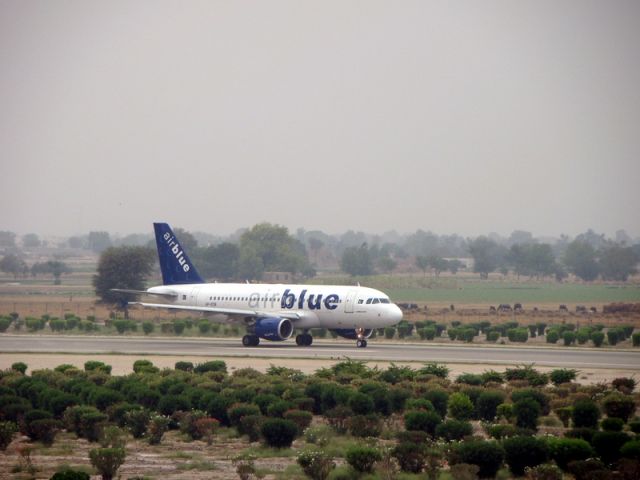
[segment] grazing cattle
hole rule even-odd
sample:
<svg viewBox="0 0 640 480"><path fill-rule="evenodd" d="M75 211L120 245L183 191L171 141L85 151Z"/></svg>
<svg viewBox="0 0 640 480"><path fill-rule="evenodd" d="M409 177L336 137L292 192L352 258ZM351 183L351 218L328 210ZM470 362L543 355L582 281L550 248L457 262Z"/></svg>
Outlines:
<svg viewBox="0 0 640 480"><path fill-rule="evenodd" d="M593 313L597 313L597 308L595 307L590 307L590 311Z"/></svg>
<svg viewBox="0 0 640 480"><path fill-rule="evenodd" d="M538 312L538 307L533 307L533 311L536 312Z"/></svg>
<svg viewBox="0 0 640 480"><path fill-rule="evenodd" d="M587 308L585 306L581 305L577 305L576 308L576 312L579 313L585 313L587 312Z"/></svg>
<svg viewBox="0 0 640 480"><path fill-rule="evenodd" d="M497 311L500 312L504 312L511 311L512 309L510 305L508 304L500 304L498 307Z"/></svg>
<svg viewBox="0 0 640 480"><path fill-rule="evenodd" d="M496 313L496 307L492 306L490 306L489 309L490 313Z"/></svg>
<svg viewBox="0 0 640 480"><path fill-rule="evenodd" d="M568 309L566 305L562 304L559 307L559 311L563 311L568 312Z"/></svg>
<svg viewBox="0 0 640 480"><path fill-rule="evenodd" d="M453 311L455 311L455 308L453 304L450 305L450 310Z"/></svg>
<svg viewBox="0 0 640 480"><path fill-rule="evenodd" d="M515 303L514 306L514 311L518 312L522 312L523 310L522 304L520 303Z"/></svg>

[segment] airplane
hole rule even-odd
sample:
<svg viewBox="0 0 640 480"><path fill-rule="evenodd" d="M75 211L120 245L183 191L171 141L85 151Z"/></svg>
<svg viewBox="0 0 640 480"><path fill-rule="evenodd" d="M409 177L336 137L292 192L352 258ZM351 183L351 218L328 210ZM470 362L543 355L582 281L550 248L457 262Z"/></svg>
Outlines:
<svg viewBox="0 0 640 480"><path fill-rule="evenodd" d="M151 308L188 311L202 313L219 322L239 321L246 326L247 334L242 337L242 344L246 347L258 346L261 339L272 341L283 341L289 339L297 329L302 331L295 339L298 346L310 346L313 341L310 328L326 328L345 338L355 340L357 347L364 348L374 329L395 325L402 319L402 311L381 291L359 286L333 286L233 283L205 283L169 225L165 223L154 223L155 238L164 285L151 287L145 290L111 289L116 292L149 295L163 298L167 303L132 302L128 304Z"/></svg>

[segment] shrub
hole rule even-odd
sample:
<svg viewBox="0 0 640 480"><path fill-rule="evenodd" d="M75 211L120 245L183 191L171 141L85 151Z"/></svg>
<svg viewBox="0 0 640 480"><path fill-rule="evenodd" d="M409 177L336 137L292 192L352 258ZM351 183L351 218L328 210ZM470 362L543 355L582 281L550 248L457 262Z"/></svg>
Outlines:
<svg viewBox="0 0 640 480"><path fill-rule="evenodd" d="M575 333L571 331L567 331L563 333L563 341L565 346L569 346L575 343L576 339L576 333Z"/></svg>
<svg viewBox="0 0 640 480"><path fill-rule="evenodd" d="M596 432L593 436L591 444L604 463L611 464L620 458L620 448L631 439L628 434L623 432L608 431Z"/></svg>
<svg viewBox="0 0 640 480"><path fill-rule="evenodd" d="M436 437L441 438L449 442L454 441L462 440L464 437L469 436L473 433L473 427L469 422L453 419L442 422L437 426L435 432Z"/></svg>
<svg viewBox="0 0 640 480"><path fill-rule="evenodd" d="M353 446L355 447L348 448L346 452L345 459L350 466L360 473L372 473L375 462L380 461L382 458L380 451L374 447L364 446Z"/></svg>
<svg viewBox="0 0 640 480"><path fill-rule="evenodd" d="M431 436L435 435L436 428L442 421L441 417L436 412L426 411L409 411L404 416L404 421L406 430L413 431L423 431Z"/></svg>
<svg viewBox="0 0 640 480"><path fill-rule="evenodd" d="M635 419L630 421L629 420L628 424L631 431L636 434L640 434L640 419Z"/></svg>
<svg viewBox="0 0 640 480"><path fill-rule="evenodd" d="M426 449L424 443L405 442L401 442L393 449L393 457L397 460L401 470L406 472L415 473L419 473L423 470L426 460Z"/></svg>
<svg viewBox="0 0 640 480"><path fill-rule="evenodd" d="M238 433L242 435L247 435L252 443L260 439L262 426L266 418L261 415L257 415L253 414L249 415L242 416L237 427Z"/></svg>
<svg viewBox="0 0 640 480"><path fill-rule="evenodd" d="M566 438L548 437L547 442L549 449L550 458L556 462L558 466L564 470L567 470L567 466L570 462L578 460L585 460L595 455L595 452L589 443L584 440L575 438Z"/></svg>
<svg viewBox="0 0 640 480"><path fill-rule="evenodd" d="M297 462L307 476L313 480L325 480L336 466L332 459L325 452L316 450L311 450L300 452L297 458Z"/></svg>
<svg viewBox="0 0 640 480"><path fill-rule="evenodd" d="M131 433L134 438L142 438L146 432L151 418L151 413L145 409L136 409L128 411L125 415L125 424L127 428Z"/></svg>
<svg viewBox="0 0 640 480"><path fill-rule="evenodd" d="M519 476L523 475L526 467L532 467L545 462L548 458L549 450L546 442L542 439L530 436L517 436L505 439L502 443L505 453L505 460L514 475Z"/></svg>
<svg viewBox="0 0 640 480"><path fill-rule="evenodd" d="M154 323L150 321L146 321L142 323L142 329L145 335L148 335L154 331L155 327Z"/></svg>
<svg viewBox="0 0 640 480"><path fill-rule="evenodd" d="M525 469L526 475L527 480L563 480L564 476L560 468L555 465L551 464L541 464L534 467L528 467Z"/></svg>
<svg viewBox="0 0 640 480"><path fill-rule="evenodd" d="M230 408L228 410L228 416L230 425L234 426L238 426L240 421L243 416L250 415L260 415L261 413L259 407L253 404L239 403L240 404L235 404Z"/></svg>
<svg viewBox="0 0 640 480"><path fill-rule="evenodd" d="M640 439L634 439L636 440L631 440L625 443L620 449L620 453L622 457L635 459L640 461Z"/></svg>
<svg viewBox="0 0 640 480"><path fill-rule="evenodd" d="M111 373L112 367L100 361L87 361L84 365L84 370L88 372L99 371L109 374Z"/></svg>
<svg viewBox="0 0 640 480"><path fill-rule="evenodd" d="M285 412L291 408L291 404L289 402L282 400L277 400L268 405L267 410L267 415L271 417L275 417L282 418Z"/></svg>
<svg viewBox="0 0 640 480"><path fill-rule="evenodd" d="M620 334L619 330L615 328L609 328L607 331L606 335L608 343L613 346L617 344L620 341L624 339Z"/></svg>
<svg viewBox="0 0 640 480"><path fill-rule="evenodd" d="M590 336L590 331L582 329L580 329L576 334L576 339L578 343L578 344L583 345L589 340Z"/></svg>
<svg viewBox="0 0 640 480"><path fill-rule="evenodd" d="M570 462L567 467L568 472L572 474L577 480L587 480L591 476L591 472L606 470L606 466L600 460L596 459L589 459L585 460L579 460Z"/></svg>
<svg viewBox="0 0 640 480"><path fill-rule="evenodd" d="M564 383L568 383L576 379L577 374L577 370L571 369L554 369L549 375L552 383L557 386Z"/></svg>
<svg viewBox="0 0 640 480"><path fill-rule="evenodd" d="M166 395L161 397L160 401L158 403L158 410L161 414L166 415L171 415L177 411L188 411L191 407L189 400L185 396L177 395Z"/></svg>
<svg viewBox="0 0 640 480"><path fill-rule="evenodd" d="M176 362L174 367L177 371L178 370L189 372L193 372L194 366L192 362L184 361L178 361L179 362Z"/></svg>
<svg viewBox="0 0 640 480"><path fill-rule="evenodd" d="M349 406L355 414L360 415L366 415L374 412L374 402L371 396L365 394L360 392L356 392L350 397L348 402Z"/></svg>
<svg viewBox="0 0 640 480"><path fill-rule="evenodd" d="M297 425L298 429L298 434L301 435L304 431L311 423L313 416L310 412L302 410L293 409L286 411L282 418L293 421Z"/></svg>
<svg viewBox="0 0 640 480"><path fill-rule="evenodd" d="M500 444L494 441L474 440L470 440L458 444L453 447L450 456L450 463L455 464L463 463L476 465L480 468L478 473L481 478L494 478L504 459L505 454L504 450Z"/></svg>
<svg viewBox="0 0 640 480"><path fill-rule="evenodd" d="M526 434L529 430L522 429L510 424L497 424L485 426L485 429L490 437L497 439L501 439L518 435Z"/></svg>
<svg viewBox="0 0 640 480"><path fill-rule="evenodd" d="M633 347L640 347L640 332L635 332L637 333L633 333L632 338L632 343Z"/></svg>
<svg viewBox="0 0 640 480"><path fill-rule="evenodd" d="M90 451L89 455L91 463L102 476L103 480L112 480L120 466L124 463L125 457L125 452L124 448L98 448Z"/></svg>
<svg viewBox="0 0 640 480"><path fill-rule="evenodd" d="M458 392L451 395L448 400L448 409L450 416L458 420L467 420L473 415L474 407L468 395Z"/></svg>
<svg viewBox="0 0 640 480"><path fill-rule="evenodd" d="M32 440L39 441L46 445L52 445L56 435L60 429L62 423L57 420L49 418L44 418L30 422L27 427L27 434Z"/></svg>
<svg viewBox="0 0 640 480"><path fill-rule="evenodd" d="M18 431L17 426L14 422L8 421L0 421L0 451L4 451L11 442L14 434Z"/></svg>
<svg viewBox="0 0 640 480"><path fill-rule="evenodd" d="M595 347L599 347L603 344L605 336L601 331L595 331L591 333L590 337Z"/></svg>
<svg viewBox="0 0 640 480"><path fill-rule="evenodd" d="M622 419L615 417L610 417L602 420L601 425L602 430L619 432L623 430L624 426L624 422Z"/></svg>
<svg viewBox="0 0 640 480"><path fill-rule="evenodd" d="M537 428L538 417L540 416L541 411L540 404L531 398L524 398L514 403L513 412L516 418L516 425L521 428L536 430Z"/></svg>
<svg viewBox="0 0 640 480"><path fill-rule="evenodd" d="M149 444L154 445L160 444L160 443L165 432L167 431L170 421L168 417L160 415L153 415L150 419L148 426L147 432Z"/></svg>
<svg viewBox="0 0 640 480"><path fill-rule="evenodd" d="M449 374L450 370L447 366L443 364L439 364L435 362L425 364L422 368L418 370L418 374L423 375L433 375L442 378L447 378Z"/></svg>
<svg viewBox="0 0 640 480"><path fill-rule="evenodd" d="M181 335L184 331L186 325L185 321L179 320L177 320L173 322L173 330L177 335Z"/></svg>
<svg viewBox="0 0 640 480"><path fill-rule="evenodd" d="M276 418L266 420L263 425L261 431L266 444L271 447L280 448L286 448L290 447L297 433L297 427L295 423L289 420Z"/></svg>
<svg viewBox="0 0 640 480"><path fill-rule="evenodd" d="M573 406L572 415L573 424L574 428L597 428L599 417L600 419L600 411L596 403L589 399L582 399L576 401Z"/></svg>
<svg viewBox="0 0 640 480"><path fill-rule="evenodd" d="M491 421L496 417L498 406L504 402L505 394L499 390L484 390L478 397L476 404L476 410L479 418L484 420Z"/></svg>
<svg viewBox="0 0 640 480"><path fill-rule="evenodd" d="M492 331L487 332L486 336L486 340L490 342L496 342L498 341L500 337L500 333L497 331L492 330Z"/></svg>
<svg viewBox="0 0 640 480"><path fill-rule="evenodd" d="M49 480L90 480L90 475L83 471L78 470L74 470L67 468L59 471L54 474Z"/></svg>
<svg viewBox="0 0 640 480"><path fill-rule="evenodd" d="M378 437L382 431L380 417L375 414L371 414L367 415L354 415L347 419L348 429L353 436L360 437Z"/></svg>
<svg viewBox="0 0 640 480"><path fill-rule="evenodd" d="M546 338L546 342L548 343L555 344L557 343L560 337L559 332L556 330L550 330L547 334Z"/></svg>
<svg viewBox="0 0 640 480"><path fill-rule="evenodd" d="M136 373L140 373L149 369L150 367L155 368L153 364L150 360L142 359L138 360L136 360L133 365L133 371Z"/></svg>
<svg viewBox="0 0 640 480"><path fill-rule="evenodd" d="M626 423L631 415L635 412L636 408L635 402L633 398L629 396L626 396L617 392L615 392L608 395L603 399L602 404L604 410L607 416L621 418Z"/></svg>
<svg viewBox="0 0 640 480"><path fill-rule="evenodd" d="M391 339L395 336L396 330L394 327L386 327L384 330L384 335L386 339Z"/></svg>
<svg viewBox="0 0 640 480"><path fill-rule="evenodd" d="M227 367L225 362L221 360L213 360L215 361L210 361L199 364L194 368L194 373L216 372L220 372L227 373Z"/></svg>
<svg viewBox="0 0 640 480"><path fill-rule="evenodd" d="M10 318L4 317L0 317L0 332L6 332L6 331L9 327L11 325L12 321Z"/></svg>
<svg viewBox="0 0 640 480"><path fill-rule="evenodd" d="M550 412L549 399L540 389L527 388L514 391L511 396L514 403L525 398L530 398L537 402L541 409L541 413L544 415L548 415Z"/></svg>
<svg viewBox="0 0 640 480"><path fill-rule="evenodd" d="M479 374L463 373L456 378L456 383L461 383L469 385L478 386L483 384L483 377Z"/></svg>
<svg viewBox="0 0 640 480"><path fill-rule="evenodd" d="M196 439L205 439L208 445L211 445L213 441L213 436L219 425L219 423L216 419L208 417L202 417L195 420L194 422L192 419L191 438Z"/></svg>
<svg viewBox="0 0 640 480"><path fill-rule="evenodd" d="M24 362L16 362L11 365L11 369L15 371L17 371L24 375L25 374L28 367Z"/></svg>
<svg viewBox="0 0 640 480"><path fill-rule="evenodd" d="M636 381L634 378L626 377L615 378L612 382L612 386L617 390L623 393L628 394L632 393L636 386Z"/></svg>

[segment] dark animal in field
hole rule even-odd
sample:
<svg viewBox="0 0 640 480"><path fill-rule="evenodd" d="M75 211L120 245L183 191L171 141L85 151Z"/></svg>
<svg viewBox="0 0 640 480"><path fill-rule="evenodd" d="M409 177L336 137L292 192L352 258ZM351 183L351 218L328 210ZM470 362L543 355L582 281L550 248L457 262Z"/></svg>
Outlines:
<svg viewBox="0 0 640 480"><path fill-rule="evenodd" d="M568 309L566 305L562 304L559 307L559 311L563 311L568 312Z"/></svg>
<svg viewBox="0 0 640 480"><path fill-rule="evenodd" d="M490 313L496 313L496 307L492 306L490 306L489 309Z"/></svg>
<svg viewBox="0 0 640 480"><path fill-rule="evenodd" d="M576 313L585 313L587 312L587 308L585 306L581 305L577 305L576 308Z"/></svg>
<svg viewBox="0 0 640 480"><path fill-rule="evenodd" d="M523 307L521 303L515 303L513 309L517 312L521 312L523 311Z"/></svg>
<svg viewBox="0 0 640 480"><path fill-rule="evenodd" d="M455 311L455 308L453 304L450 305L450 310L453 311Z"/></svg>
<svg viewBox="0 0 640 480"><path fill-rule="evenodd" d="M511 311L512 309L512 307L508 304L500 304L497 309L498 312L504 312Z"/></svg>
<svg viewBox="0 0 640 480"><path fill-rule="evenodd" d="M590 311L593 313L597 313L597 308L592 306L591 308L590 306Z"/></svg>
<svg viewBox="0 0 640 480"><path fill-rule="evenodd" d="M538 312L538 307L533 307L533 311L536 312Z"/></svg>

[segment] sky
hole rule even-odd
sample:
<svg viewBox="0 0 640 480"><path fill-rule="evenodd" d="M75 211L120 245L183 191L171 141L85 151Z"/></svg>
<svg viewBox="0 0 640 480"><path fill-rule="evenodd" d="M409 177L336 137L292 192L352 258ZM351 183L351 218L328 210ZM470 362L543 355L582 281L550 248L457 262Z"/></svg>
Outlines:
<svg viewBox="0 0 640 480"><path fill-rule="evenodd" d="M51 235L72 235L100 229L115 233L151 232L152 221L165 221L188 230L225 234L263 221L335 234L351 229L373 233L427 230L471 236L525 230L538 235L578 234L590 228L609 235L622 228L635 237L640 233L640 1L559 1L266 1L0 1L0 230Z"/></svg>

